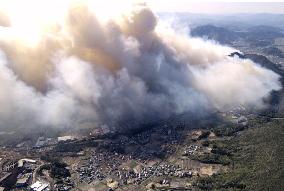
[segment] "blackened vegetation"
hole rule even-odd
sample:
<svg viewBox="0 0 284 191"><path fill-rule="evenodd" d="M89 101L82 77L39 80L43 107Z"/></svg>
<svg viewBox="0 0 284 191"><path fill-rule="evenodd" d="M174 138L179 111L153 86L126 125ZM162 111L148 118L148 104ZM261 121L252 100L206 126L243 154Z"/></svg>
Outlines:
<svg viewBox="0 0 284 191"><path fill-rule="evenodd" d="M83 149L83 145L78 144L74 143L68 143L64 144L59 144L55 147L54 151L57 152L79 152Z"/></svg>
<svg viewBox="0 0 284 191"><path fill-rule="evenodd" d="M213 145L213 150L212 148L211 152L218 155L225 155L230 156L231 154L231 152L229 150L225 148L221 148L215 145Z"/></svg>
<svg viewBox="0 0 284 191"><path fill-rule="evenodd" d="M210 131L206 130L208 131L202 131L202 133L198 138L199 140L208 138L209 134L210 136Z"/></svg>
<svg viewBox="0 0 284 191"><path fill-rule="evenodd" d="M95 147L99 144L91 139L87 139L89 140L72 141L63 143L59 143L53 150L54 152L63 153L74 153L72 154L79 152L83 150L83 148L90 147Z"/></svg>
<svg viewBox="0 0 284 191"><path fill-rule="evenodd" d="M233 136L237 134L238 132L242 131L247 127L242 125L227 124L225 125L221 125L211 130L218 136L222 136L220 137L227 136Z"/></svg>
<svg viewBox="0 0 284 191"><path fill-rule="evenodd" d="M122 154L126 153L125 152L125 150L123 146L116 142L103 142L99 145L98 149L99 147L99 150L103 150L101 151L108 150L110 152Z"/></svg>
<svg viewBox="0 0 284 191"><path fill-rule="evenodd" d="M52 152L48 152L44 158L56 158L66 156L76 157L79 152L83 151L84 148L91 147L96 147L98 151L122 154L134 156L134 157L143 159L148 158L164 158L168 154L174 152L170 147L161 146L170 143L183 143L185 132L188 132L195 128L210 128L222 123L221 119L215 113L197 114L189 112L180 115L176 115L167 120L157 122L143 125L139 128L134 128L130 130L112 133L85 139L60 143L53 148ZM200 139L205 138L211 133L207 129L200 137ZM127 146L131 146L135 149L129 150L125 150ZM143 148L147 145L152 145L148 150Z"/></svg>
<svg viewBox="0 0 284 191"><path fill-rule="evenodd" d="M70 177L71 174L70 173L68 169L66 169L67 165L65 163L59 162L53 162L55 163L51 163L50 174L52 178L63 178Z"/></svg>
<svg viewBox="0 0 284 191"><path fill-rule="evenodd" d="M62 162L57 158L53 159L47 159L51 162L49 163L47 163L41 166L38 173L40 174L38 175L43 175L43 170L45 170L49 171L50 177L59 179L64 178L72 176L71 175L68 169L66 168L67 166L68 165L63 162Z"/></svg>
<svg viewBox="0 0 284 191"><path fill-rule="evenodd" d="M231 160L226 156L217 154L207 154L198 156L194 155L191 159L193 160L197 160L203 163L208 164L221 164L226 165L230 164Z"/></svg>

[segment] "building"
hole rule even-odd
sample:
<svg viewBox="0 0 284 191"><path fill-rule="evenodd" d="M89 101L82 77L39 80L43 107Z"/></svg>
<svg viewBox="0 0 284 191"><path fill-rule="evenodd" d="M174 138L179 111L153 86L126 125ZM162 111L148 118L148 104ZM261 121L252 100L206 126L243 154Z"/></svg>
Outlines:
<svg viewBox="0 0 284 191"><path fill-rule="evenodd" d="M18 166L19 168L23 167L25 163L30 163L35 164L36 162L36 160L28 159L20 159L18 162Z"/></svg>
<svg viewBox="0 0 284 191"><path fill-rule="evenodd" d="M49 189L49 185L50 184L46 183L40 181L35 182L32 186L31 184L31 190L36 191L48 191Z"/></svg>
<svg viewBox="0 0 284 191"><path fill-rule="evenodd" d="M63 137L58 137L58 142L62 142L71 141L77 139L73 136L61 136Z"/></svg>

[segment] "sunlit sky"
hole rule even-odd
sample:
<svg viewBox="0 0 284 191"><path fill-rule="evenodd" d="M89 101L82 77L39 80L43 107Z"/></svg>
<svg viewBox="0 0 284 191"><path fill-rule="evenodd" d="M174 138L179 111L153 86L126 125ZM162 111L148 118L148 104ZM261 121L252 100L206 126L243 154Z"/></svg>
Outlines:
<svg viewBox="0 0 284 191"><path fill-rule="evenodd" d="M198 13L219 14L223 14L246 13L284 13L284 0L280 1L275 1L271 2L267 1L257 1L249 0L251 1L239 0L232 1L228 0L219 1L211 0L212 1L206 0L197 1L189 0L147 0L147 4L151 6L155 11L164 12L187 12Z"/></svg>

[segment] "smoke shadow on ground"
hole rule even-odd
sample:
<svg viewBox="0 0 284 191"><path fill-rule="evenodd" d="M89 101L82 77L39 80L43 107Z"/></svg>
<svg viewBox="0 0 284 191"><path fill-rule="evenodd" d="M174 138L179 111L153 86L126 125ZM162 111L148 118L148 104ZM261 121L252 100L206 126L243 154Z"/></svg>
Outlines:
<svg viewBox="0 0 284 191"><path fill-rule="evenodd" d="M108 163L108 159L112 160L121 157L116 157L119 155L128 158L134 159L143 163L153 160L163 160L172 154L177 151L177 146L186 143L193 144L194 140L189 139L190 133L193 129L201 129L205 132L209 132L209 130L221 124L226 124L220 117L218 113L214 113L192 117L193 113L185 113L185 114L174 116L164 121L142 126L131 131L122 132L110 135L106 135L102 137L91 137L70 143L60 144L47 154L50 158L70 155L74 156L78 152L85 150L87 147L95 149L94 155L99 155L101 152L106 158L102 160Z"/></svg>

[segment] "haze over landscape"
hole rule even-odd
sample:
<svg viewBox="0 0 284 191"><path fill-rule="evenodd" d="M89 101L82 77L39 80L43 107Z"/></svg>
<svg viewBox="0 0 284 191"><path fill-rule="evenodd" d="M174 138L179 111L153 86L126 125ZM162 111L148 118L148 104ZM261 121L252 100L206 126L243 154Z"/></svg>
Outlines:
<svg viewBox="0 0 284 191"><path fill-rule="evenodd" d="M5 0L0 3L0 190L41 190L80 190L263 190L282 190L283 166L280 162L283 158L283 118L284 104L283 100L284 32L284 2L214 2L205 1L197 2L181 0L173 1L118 1L64 0L60 1L30 0L25 1ZM273 173L273 180L268 176L267 172ZM262 153L272 153L267 156Z"/></svg>
<svg viewBox="0 0 284 191"><path fill-rule="evenodd" d="M170 0L163 0L165 1L159 0L154 1L148 0L147 3L154 11L159 12L184 12L204 14L221 14L219 15L226 14L247 13L251 14L262 13L279 14L283 14L284 2L278 1L268 2L270 1L232 1L228 0L218 1L209 1L203 0L199 1L183 0L178 0L174 1Z"/></svg>

